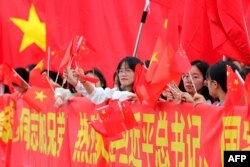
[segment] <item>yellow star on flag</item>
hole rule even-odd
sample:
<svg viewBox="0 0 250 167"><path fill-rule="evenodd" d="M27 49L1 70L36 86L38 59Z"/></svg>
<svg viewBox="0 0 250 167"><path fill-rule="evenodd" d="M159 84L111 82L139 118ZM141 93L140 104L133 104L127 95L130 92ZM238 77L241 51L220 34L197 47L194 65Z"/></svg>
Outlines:
<svg viewBox="0 0 250 167"><path fill-rule="evenodd" d="M42 72L44 64L43 60L42 59L35 67L35 69L40 69Z"/></svg>
<svg viewBox="0 0 250 167"><path fill-rule="evenodd" d="M46 28L45 23L40 21L39 17L35 9L34 5L31 5L30 11L29 12L29 16L28 20L25 20L17 18L10 18L11 21L23 32L23 36L21 46L19 50L19 52L21 52L28 47L34 43L35 44L44 51L45 51L46 47Z"/></svg>
<svg viewBox="0 0 250 167"><path fill-rule="evenodd" d="M106 114L106 111L104 110L101 111L102 114Z"/></svg>
<svg viewBox="0 0 250 167"><path fill-rule="evenodd" d="M157 55L158 57L158 52L154 52L152 56L150 61L150 65L154 62L158 62L158 58Z"/></svg>
<svg viewBox="0 0 250 167"><path fill-rule="evenodd" d="M36 95L35 99L39 99L42 103L44 99L48 97L44 94L43 90L39 91L41 92L36 92L35 91Z"/></svg>
<svg viewBox="0 0 250 167"><path fill-rule="evenodd" d="M235 79L234 82L235 85L238 85L239 83L238 79Z"/></svg>
<svg viewBox="0 0 250 167"><path fill-rule="evenodd" d="M168 19L166 18L164 22L164 28L167 29L168 25Z"/></svg>

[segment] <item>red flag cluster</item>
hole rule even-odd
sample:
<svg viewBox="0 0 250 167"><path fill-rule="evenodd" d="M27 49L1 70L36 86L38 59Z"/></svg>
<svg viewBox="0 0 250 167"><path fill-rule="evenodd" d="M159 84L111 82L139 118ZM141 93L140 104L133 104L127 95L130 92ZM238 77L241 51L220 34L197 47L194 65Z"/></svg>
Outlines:
<svg viewBox="0 0 250 167"><path fill-rule="evenodd" d="M143 101L152 106L154 106L156 102L159 98L161 94L166 87L169 82L175 81L175 83L179 83L182 74L188 72L191 66L187 57L181 45L175 50L172 46L171 39L168 44L164 43L159 37L156 44L155 50L152 56L148 70L141 66L137 65L135 72L134 89L140 101L143 102Z"/></svg>
<svg viewBox="0 0 250 167"><path fill-rule="evenodd" d="M132 110L130 105L132 104L127 101L122 102L118 100L109 100L109 105L97 110L97 114L99 115L99 119L93 122L91 122L91 126L98 132L105 137L114 137L118 136L121 132L134 128L137 124Z"/></svg>
<svg viewBox="0 0 250 167"><path fill-rule="evenodd" d="M2 83L8 86L11 92L13 92L14 88L13 87L13 83L15 83L17 85L22 85L22 80L14 70L15 69L13 69L9 66L5 64L1 64L3 65L0 65L0 73L1 77Z"/></svg>

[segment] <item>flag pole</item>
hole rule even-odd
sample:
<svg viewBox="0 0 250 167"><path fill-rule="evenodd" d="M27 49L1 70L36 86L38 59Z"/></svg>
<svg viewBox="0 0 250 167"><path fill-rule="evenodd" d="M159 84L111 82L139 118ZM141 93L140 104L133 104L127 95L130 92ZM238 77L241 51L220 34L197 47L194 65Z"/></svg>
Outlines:
<svg viewBox="0 0 250 167"><path fill-rule="evenodd" d="M50 48L49 46L47 50L48 54L47 52L48 56L47 65L47 74L49 78L50 68L50 51L51 53Z"/></svg>
<svg viewBox="0 0 250 167"><path fill-rule="evenodd" d="M137 52L139 43L140 41L141 36L144 25L146 21L147 16L150 4L150 0L146 0L145 6L143 12L140 25L139 30L138 32L136 41L133 53L133 57L136 57Z"/></svg>
<svg viewBox="0 0 250 167"><path fill-rule="evenodd" d="M27 88L31 88L32 87L28 84L29 83L25 81L13 68L11 68L13 73L27 86L29 87Z"/></svg>

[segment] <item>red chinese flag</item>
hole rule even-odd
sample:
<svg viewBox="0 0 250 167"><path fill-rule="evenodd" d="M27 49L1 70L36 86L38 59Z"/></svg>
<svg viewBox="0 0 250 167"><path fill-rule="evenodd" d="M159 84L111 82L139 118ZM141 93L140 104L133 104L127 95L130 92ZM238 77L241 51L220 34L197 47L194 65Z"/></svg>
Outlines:
<svg viewBox="0 0 250 167"><path fill-rule="evenodd" d="M72 58L70 50L71 52L72 42L73 41L71 41L68 46L63 58L59 66L59 69L63 69L67 66L72 64L69 64L73 62L71 62Z"/></svg>
<svg viewBox="0 0 250 167"><path fill-rule="evenodd" d="M182 46L183 45L179 45L179 46L173 57L173 60L171 64L170 65L170 70L171 72L180 73L186 73L190 70L191 66L190 62L187 56L185 51Z"/></svg>
<svg viewBox="0 0 250 167"><path fill-rule="evenodd" d="M220 60L222 60L222 55L220 55L213 50L212 40L211 37L208 17L207 15L206 4L206 0L200 0L199 2L195 0L187 0L189 1L185 1L185 8L184 12L182 28L181 37L181 42L183 45L184 50L185 50L190 61L197 60L197 59L205 61L209 63L210 64L212 64Z"/></svg>
<svg viewBox="0 0 250 167"><path fill-rule="evenodd" d="M250 113L250 75L249 73L246 77L245 82L246 96L248 111L248 117Z"/></svg>
<svg viewBox="0 0 250 167"><path fill-rule="evenodd" d="M4 79L3 65L1 63L0 68L0 83L2 83Z"/></svg>
<svg viewBox="0 0 250 167"><path fill-rule="evenodd" d="M85 45L85 39L82 35L80 36L75 36L73 39L70 52L72 54L70 55L77 56L78 56L81 49L81 47Z"/></svg>
<svg viewBox="0 0 250 167"><path fill-rule="evenodd" d="M148 104L153 105L154 105L157 100L160 96L160 95L166 87L169 77L169 67L172 61L173 55L174 55L174 51L170 44L168 47L160 38L158 38L156 46L156 48L151 59L150 65L146 74L146 81L150 84L149 89L147 89L149 95L149 99L145 99L147 96L144 98L147 102Z"/></svg>
<svg viewBox="0 0 250 167"><path fill-rule="evenodd" d="M0 33L0 56L0 64L5 63L9 64L12 68L19 67L24 67L30 64L36 63L43 58L46 50L46 36L45 11L45 3L36 3L32 4L31 1L25 1L11 0L9 1L0 1L0 9L1 13L0 20L2 26Z"/></svg>
<svg viewBox="0 0 250 167"><path fill-rule="evenodd" d="M171 60L171 58L174 53L174 51L170 49L168 53L167 46L160 37L159 37L156 44L155 49L150 61L150 65L146 74L146 80L151 83L157 83L166 80L168 75L168 68L170 64L169 57Z"/></svg>
<svg viewBox="0 0 250 167"><path fill-rule="evenodd" d="M152 60L146 77L149 82L149 78L151 78L151 83L154 84L164 81L165 81L165 86L167 81L174 80L178 79L177 83L178 82L181 75L177 75L177 74L181 74L189 71L189 70L191 66L188 59L186 54L180 43L180 36L178 18L179 20L177 11L173 10L169 10L168 15L167 22L165 26L166 29L164 41L160 38L158 38L154 52L154 53L151 59ZM159 63L153 63L157 61ZM154 75L153 79L152 75Z"/></svg>
<svg viewBox="0 0 250 167"><path fill-rule="evenodd" d="M114 136L125 130L124 127L125 129L124 125L122 111L121 113L122 107L119 101L120 100L111 100L107 109L105 110L101 110L100 114L99 112L100 119L101 119L104 126L107 132L107 135L110 136Z"/></svg>
<svg viewBox="0 0 250 167"><path fill-rule="evenodd" d="M85 55L81 66L85 69L90 69L94 67L98 67L106 77L110 86L112 82L112 76L119 61L126 56L132 55L134 49L140 23L140 21L145 1L138 1L134 2L128 1L118 1L114 4L112 0L106 0L105 3L97 3L93 1L74 0L76 1L61 0L59 4L57 1L26 1L10 0L10 1L0 1L1 21L1 25L5 25L1 28L0 35L1 39L0 46L0 63L9 63L12 67L23 66L33 63L37 63L46 56L49 47L52 51L65 51L72 38L78 34L82 34L86 38L88 46L92 46L94 51ZM154 3L150 8L150 14L143 30L137 55L143 61L150 58L155 45L157 37L162 29L164 19L158 5ZM57 68L52 67L49 69L58 70L59 65ZM51 56L51 65L52 63L52 54ZM59 64L62 61L58 60ZM80 50L80 56L82 51Z"/></svg>
<svg viewBox="0 0 250 167"><path fill-rule="evenodd" d="M165 87L165 81L154 84L151 83L146 80L146 75L147 71L145 67L141 65L138 64L135 69L134 82L134 88L133 88L137 96L139 101L144 104L151 105L149 106L154 106L160 95Z"/></svg>
<svg viewBox="0 0 250 167"><path fill-rule="evenodd" d="M51 88L42 88L34 86L30 87L27 92L23 95L23 99L32 107L36 110L40 112L41 111L48 111L46 110L51 108L50 107L54 105L54 93Z"/></svg>
<svg viewBox="0 0 250 167"><path fill-rule="evenodd" d="M4 74L3 79L3 84L8 85L9 88L12 93L14 89L13 87L13 83L17 84L18 85L22 85L22 81L23 82L20 76L9 66L5 64L2 65L3 76Z"/></svg>
<svg viewBox="0 0 250 167"><path fill-rule="evenodd" d="M42 77L41 73L44 68L44 60L42 60L30 71L29 76L29 83L31 86L35 85L37 86L44 87L44 83L43 81L41 82Z"/></svg>
<svg viewBox="0 0 250 167"><path fill-rule="evenodd" d="M135 68L134 80L134 84L133 89L135 92L139 101L142 103L145 100L151 99L150 98L149 90L150 84L146 79L146 77L147 69L145 67L140 64L137 64Z"/></svg>
<svg viewBox="0 0 250 167"><path fill-rule="evenodd" d="M91 123L92 127L99 133L105 137L109 137L113 138L115 137L119 137L121 132L128 130L136 126L137 124L132 111L130 108L130 104L127 102L121 102L118 100L111 100L110 102L109 100L109 105L104 107L100 110L98 110L98 113L100 120L97 120Z"/></svg>
<svg viewBox="0 0 250 167"><path fill-rule="evenodd" d="M226 107L237 106L235 105L241 106L245 106L246 104L245 89L243 84L241 80L237 75L237 74L233 72L232 68L229 66L227 66L227 94L224 106Z"/></svg>
<svg viewBox="0 0 250 167"><path fill-rule="evenodd" d="M131 103L129 101L125 101L121 103L122 107L122 111L124 118L124 123L126 127L126 130L129 130L137 126L138 124L134 116L134 114L131 108Z"/></svg>
<svg viewBox="0 0 250 167"><path fill-rule="evenodd" d="M51 49L46 52L50 52L45 55L44 62L44 69L48 69L48 66L51 72L52 71L58 72L58 69L60 71L59 72L63 72L63 69L59 69L59 68L61 62L64 57L65 53L65 50L57 50L49 48ZM48 63L48 59L50 60ZM49 65L48 64L49 62Z"/></svg>
<svg viewBox="0 0 250 167"><path fill-rule="evenodd" d="M209 22L211 33L212 44L215 51L221 55L225 55L239 61L244 62L249 64L250 62L249 60L250 56L249 48L248 35L247 29L244 18L244 14L242 5L241 0L235 1L227 0L227 2L219 0L215 1L211 1L207 0L207 10Z"/></svg>
<svg viewBox="0 0 250 167"><path fill-rule="evenodd" d="M246 24L245 10L243 5L243 1L241 0L236 1L232 0L217 0L217 5L218 13L223 29L226 34L226 40L231 42L231 46L225 46L224 51L226 52L225 54L237 60L245 63L250 64L250 53L249 36L249 32L248 28ZM230 49L232 46L238 53L239 54L234 54L234 52L231 52Z"/></svg>

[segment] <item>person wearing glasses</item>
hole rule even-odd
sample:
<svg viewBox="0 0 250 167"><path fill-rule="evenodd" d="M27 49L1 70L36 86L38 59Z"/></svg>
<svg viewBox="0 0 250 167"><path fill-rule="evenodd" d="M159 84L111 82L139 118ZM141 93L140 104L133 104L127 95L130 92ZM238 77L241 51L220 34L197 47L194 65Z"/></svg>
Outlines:
<svg viewBox="0 0 250 167"><path fill-rule="evenodd" d="M230 66L234 70L232 71L239 70L237 66L231 62L227 61L220 61L209 67L209 68L206 75L206 80L210 96L211 95L216 101L212 104L216 106L221 106L224 104L227 92L227 65ZM193 98L194 99L194 103L195 105L199 104L206 103L206 101L203 95L196 93Z"/></svg>
<svg viewBox="0 0 250 167"><path fill-rule="evenodd" d="M134 93L133 89L134 77L135 67L138 63L143 64L142 61L135 57L124 57L120 62L117 67L117 86L113 88L106 88L96 87L92 85L89 81L81 80L77 80L73 77L72 77L70 69L67 72L67 80L70 84L75 85L75 90L91 100L92 102L96 104L100 104L110 99L120 99L118 100L133 99L137 97ZM79 69L78 73L83 73L83 69Z"/></svg>
<svg viewBox="0 0 250 167"><path fill-rule="evenodd" d="M191 67L189 73L186 73L182 75L181 80L178 87L174 85L169 84L168 89L162 93L164 94L167 99L167 101L184 102L193 102L193 97L195 93L198 93L203 95L207 101L212 101L212 99L210 95L209 94L208 89L205 83L206 73L209 66L206 62L198 60L196 60L191 62Z"/></svg>

